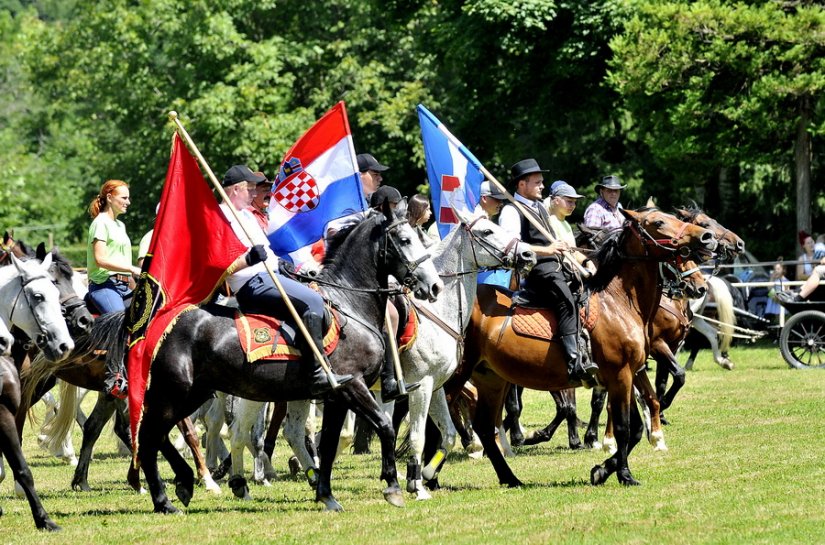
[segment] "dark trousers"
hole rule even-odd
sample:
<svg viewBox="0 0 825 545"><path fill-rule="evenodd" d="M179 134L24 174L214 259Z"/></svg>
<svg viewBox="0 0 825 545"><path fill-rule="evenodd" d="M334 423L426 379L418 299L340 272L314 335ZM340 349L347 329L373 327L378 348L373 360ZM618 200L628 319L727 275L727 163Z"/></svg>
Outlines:
<svg viewBox="0 0 825 545"><path fill-rule="evenodd" d="M526 288L534 293L542 303L555 310L558 321L558 332L559 336L578 334L578 310L573 296L560 265L556 260L541 262L532 269L526 281Z"/></svg>
<svg viewBox="0 0 825 545"><path fill-rule="evenodd" d="M236 299L241 310L246 313L262 314L283 319L290 319L289 311L280 293L268 273L260 273L248 281L236 294ZM298 282L280 275L278 277L298 313L302 318L310 314L315 315L315 320L304 320L310 333L316 341L323 338L323 318L325 313L323 299L317 292Z"/></svg>

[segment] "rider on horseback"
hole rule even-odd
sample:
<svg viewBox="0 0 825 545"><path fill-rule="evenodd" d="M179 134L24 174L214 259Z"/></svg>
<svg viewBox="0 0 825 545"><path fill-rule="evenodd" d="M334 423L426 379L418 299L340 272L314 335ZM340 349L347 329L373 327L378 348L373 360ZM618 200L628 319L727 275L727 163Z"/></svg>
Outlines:
<svg viewBox="0 0 825 545"><path fill-rule="evenodd" d="M257 184L267 179L263 176L255 174L246 165L235 165L226 172L222 184L230 202L239 212L239 216L252 240L248 238L231 213L226 202L220 205L239 239L251 249L233 264L234 273L228 278L229 287L235 294L240 309L246 313L255 313L283 317L288 311L284 300L267 271L265 261L272 271L278 271L278 259L272 251L266 236L256 221L246 209L254 198ZM280 281L304 323L319 351L323 354L323 343L324 301L318 293L294 280L279 275ZM312 382L310 389L313 396L320 396L330 390L331 386L327 374L317 362L312 351L308 348L303 352L307 366L313 369ZM352 380L352 375L333 375L338 384L342 385Z"/></svg>
<svg viewBox="0 0 825 545"><path fill-rule="evenodd" d="M576 278L563 264L563 253L571 249L570 244L552 228L550 215L542 203L543 173L535 159L524 159L511 166L511 184L515 190L515 200L524 206L518 207L510 203L502 209L499 220L500 225L522 241L531 244L531 249L538 255L538 262L526 278L526 288L531 298L555 310L558 321L558 332L565 354L568 376L570 382L591 382L590 373L597 373L597 367L587 358L580 358L578 341L580 330L578 307L568 283ZM548 232L556 234L556 240L552 242L521 214L520 208L532 215ZM566 184L558 184L557 189L567 187L564 191L570 193L573 188ZM573 189L571 198L580 198ZM588 369L583 368L583 360L587 361Z"/></svg>

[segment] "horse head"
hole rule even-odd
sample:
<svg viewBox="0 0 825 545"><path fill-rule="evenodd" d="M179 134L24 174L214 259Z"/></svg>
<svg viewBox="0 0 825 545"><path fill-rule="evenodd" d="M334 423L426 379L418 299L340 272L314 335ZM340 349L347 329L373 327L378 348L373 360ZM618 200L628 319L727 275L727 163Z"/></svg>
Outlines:
<svg viewBox="0 0 825 545"><path fill-rule="evenodd" d="M83 299L77 292L74 280L74 273L68 261L61 255L56 247L50 252L46 252L44 242L37 245L34 257L42 262L48 256L52 257L49 271L59 292L62 312L73 337L88 332L94 320Z"/></svg>
<svg viewBox="0 0 825 545"><path fill-rule="evenodd" d="M681 220L693 224L711 231L718 242L717 250L721 253L723 258L730 261L745 250L745 242L736 234L723 226L713 218L697 207L695 206L689 208L676 208L676 216Z"/></svg>
<svg viewBox="0 0 825 545"><path fill-rule="evenodd" d="M530 271L537 261L536 255L528 244L523 243L508 233L502 228L487 218L486 213L475 216L469 215L457 208L454 208L455 213L461 223L460 228L466 233L471 245L473 264L476 270L485 267L502 267L508 269L516 269L520 274L525 275Z"/></svg>
<svg viewBox="0 0 825 545"><path fill-rule="evenodd" d="M16 325L31 338L49 360L55 362L63 360L73 348L74 344L62 315L59 292L48 271L52 263L52 257L49 253L41 263L33 260L25 262L12 255L11 260L14 265L16 274L6 274L3 286L17 286L2 291L6 299L0 307L9 309L7 320L9 326Z"/></svg>
<svg viewBox="0 0 825 545"><path fill-rule="evenodd" d="M717 246L717 242L710 230L684 222L674 216L655 209L649 209L634 211L621 209L622 214L629 220L630 229L635 235L642 247L645 256L662 261L668 260L678 254L686 257L691 254L703 261L711 258Z"/></svg>
<svg viewBox="0 0 825 545"><path fill-rule="evenodd" d="M427 251L410 225L406 218L406 201L402 200L394 210L388 206L383 209L384 220L382 224L385 243L379 251L379 258L383 259L388 272L411 289L417 298L435 301L438 295L443 289L443 284Z"/></svg>
<svg viewBox="0 0 825 545"><path fill-rule="evenodd" d="M0 319L0 356L8 355L12 346L14 339L4 320Z"/></svg>

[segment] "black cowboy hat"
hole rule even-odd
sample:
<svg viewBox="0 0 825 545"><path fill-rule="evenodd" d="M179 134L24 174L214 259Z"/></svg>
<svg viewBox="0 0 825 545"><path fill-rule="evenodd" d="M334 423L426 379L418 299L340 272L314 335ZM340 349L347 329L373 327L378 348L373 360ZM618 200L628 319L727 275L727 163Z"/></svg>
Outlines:
<svg viewBox="0 0 825 545"><path fill-rule="evenodd" d="M613 189L624 190L627 186L621 184L621 180L618 176L614 175L609 175L602 178L601 182L597 183L595 187L596 192L598 192L600 187L603 187L609 189Z"/></svg>
<svg viewBox="0 0 825 545"><path fill-rule="evenodd" d="M540 169L536 160L532 158L528 158L515 163L510 168L510 172L511 176L510 183L514 184L519 180L532 173L545 173L550 171Z"/></svg>

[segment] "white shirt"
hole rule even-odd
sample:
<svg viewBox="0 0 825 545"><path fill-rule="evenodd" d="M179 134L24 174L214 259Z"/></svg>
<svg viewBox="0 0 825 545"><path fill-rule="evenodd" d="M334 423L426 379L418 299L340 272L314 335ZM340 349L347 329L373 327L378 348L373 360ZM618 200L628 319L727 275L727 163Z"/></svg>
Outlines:
<svg viewBox="0 0 825 545"><path fill-rule="evenodd" d="M521 241L521 215L514 204L507 204L501 210L498 221L500 226L506 230L510 234ZM515 200L532 209L538 211L538 206L541 206L541 201L533 201L528 199L517 193L514 196Z"/></svg>
<svg viewBox="0 0 825 545"><path fill-rule="evenodd" d="M276 273L278 269L278 258L271 250L269 241L254 216L248 210L239 210L238 214L245 229L251 235L251 241L238 223L226 203L222 203L220 207L239 240L249 248L255 245L262 245L266 251L267 257L266 262ZM232 291L236 292L253 277L258 274L266 271L266 265L262 262L243 269L232 274L227 280Z"/></svg>

